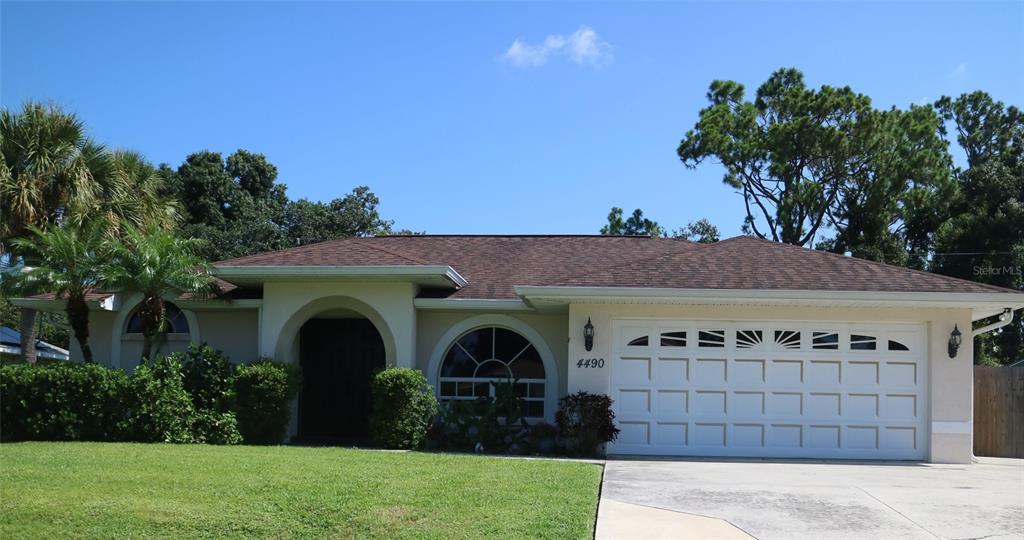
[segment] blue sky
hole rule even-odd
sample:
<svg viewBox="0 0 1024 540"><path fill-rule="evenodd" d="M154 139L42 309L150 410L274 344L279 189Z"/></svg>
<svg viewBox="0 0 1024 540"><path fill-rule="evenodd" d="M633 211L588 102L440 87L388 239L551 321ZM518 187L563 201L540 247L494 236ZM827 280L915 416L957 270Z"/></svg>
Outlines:
<svg viewBox="0 0 1024 540"><path fill-rule="evenodd" d="M878 107L900 106L982 88L1005 102L1024 106L1024 3L646 3L642 4L382 3L25 3L4 1L0 10L0 103L9 108L29 99L52 100L80 115L100 142L141 151L154 162L180 163L187 154L204 148L229 153L240 147L263 153L276 164L292 198L332 199L364 183L382 198L381 211L399 227L436 233L596 233L611 206L638 207L670 229L707 216L729 237L738 233L743 215L742 199L721 183L721 170L713 163L688 171L677 160L674 147L705 105L707 85L715 78L739 80L752 92L777 67L801 68L810 84L848 85L871 96Z"/></svg>

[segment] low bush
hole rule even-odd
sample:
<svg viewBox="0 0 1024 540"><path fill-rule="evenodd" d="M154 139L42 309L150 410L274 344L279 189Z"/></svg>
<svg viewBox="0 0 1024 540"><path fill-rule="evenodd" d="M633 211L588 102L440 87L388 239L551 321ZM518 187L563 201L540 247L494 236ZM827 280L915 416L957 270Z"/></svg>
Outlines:
<svg viewBox="0 0 1024 540"><path fill-rule="evenodd" d="M438 410L438 404L434 393L423 374L419 371L407 368L389 368L380 372L374 377L372 385L372 411L370 421L371 432L377 443L387 448L408 449L418 448L423 444L432 421Z"/></svg>
<svg viewBox="0 0 1024 540"><path fill-rule="evenodd" d="M442 415L442 425L445 441L445 447L456 450L495 453L522 453L528 448L527 437L531 428L525 419L523 401L514 392L514 381L510 380L501 383L490 382L494 389L493 396L484 397L474 400L460 400L448 402Z"/></svg>
<svg viewBox="0 0 1024 540"><path fill-rule="evenodd" d="M238 424L235 414L231 412L217 412L210 410L196 411L192 419L190 430L192 442L219 445L241 444L243 440L238 428Z"/></svg>
<svg viewBox="0 0 1024 540"><path fill-rule="evenodd" d="M184 389L189 393L195 409L222 412L231 410L233 391L233 367L226 356L220 351L205 343L201 345L191 344L187 351L170 355L181 364Z"/></svg>
<svg viewBox="0 0 1024 540"><path fill-rule="evenodd" d="M570 453L583 456L594 456L605 443L613 441L617 438L619 430L615 425L611 398L602 394L593 394L581 391L561 398L559 410L556 414L556 421L561 439Z"/></svg>
<svg viewBox="0 0 1024 540"><path fill-rule="evenodd" d="M157 442L186 443L195 440L190 430L195 412L192 401L183 384L182 366L175 357L162 357L151 362L143 361L130 376L126 402L129 408L126 429L128 439L141 442Z"/></svg>
<svg viewBox="0 0 1024 540"><path fill-rule="evenodd" d="M535 453L547 455L555 453L557 449L558 428L554 425L542 422L530 426L527 435L527 441L530 451Z"/></svg>
<svg viewBox="0 0 1024 540"><path fill-rule="evenodd" d="M109 369L96 364L60 363L48 365L15 364L0 367L0 416L2 423L0 438L4 441L27 440L80 440L111 441L123 439L127 412L125 401L130 384L125 371Z"/></svg>
<svg viewBox="0 0 1024 540"><path fill-rule="evenodd" d="M286 435L290 414L290 401L295 398L301 386L301 372L299 367L293 364L279 363L264 359L253 363L237 366L234 381L234 399L238 428L245 443L250 444L279 444Z"/></svg>

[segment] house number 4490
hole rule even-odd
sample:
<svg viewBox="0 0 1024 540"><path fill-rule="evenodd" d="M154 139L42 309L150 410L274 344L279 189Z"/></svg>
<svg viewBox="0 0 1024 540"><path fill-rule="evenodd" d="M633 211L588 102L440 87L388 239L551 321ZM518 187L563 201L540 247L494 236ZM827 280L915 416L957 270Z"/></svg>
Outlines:
<svg viewBox="0 0 1024 540"><path fill-rule="evenodd" d="M603 368L605 364L605 358L590 358L588 359L582 359L578 360L577 364L577 368Z"/></svg>

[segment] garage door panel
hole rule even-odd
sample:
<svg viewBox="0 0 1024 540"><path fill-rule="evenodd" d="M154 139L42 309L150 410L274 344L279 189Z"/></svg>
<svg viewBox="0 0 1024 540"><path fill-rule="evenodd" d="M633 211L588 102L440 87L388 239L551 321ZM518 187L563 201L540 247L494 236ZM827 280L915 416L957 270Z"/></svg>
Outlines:
<svg viewBox="0 0 1024 540"><path fill-rule="evenodd" d="M765 381L766 365L766 360L762 359L737 359L732 362L731 370L728 370L729 383L735 385L744 385L759 386L763 385Z"/></svg>
<svg viewBox="0 0 1024 540"><path fill-rule="evenodd" d="M843 380L843 385L861 385L870 386L879 384L880 361L851 361L847 364Z"/></svg>
<svg viewBox="0 0 1024 540"><path fill-rule="evenodd" d="M655 445L683 450L688 445L688 424L684 422L658 422L656 425L656 432Z"/></svg>
<svg viewBox="0 0 1024 540"><path fill-rule="evenodd" d="M767 382L773 385L802 385L804 381L804 360L782 359L772 359L768 365Z"/></svg>
<svg viewBox="0 0 1024 540"><path fill-rule="evenodd" d="M728 364L726 359L722 358L697 358L695 367L693 383L697 385L723 385L727 383L727 372Z"/></svg>
<svg viewBox="0 0 1024 540"><path fill-rule="evenodd" d="M656 391L655 406L655 412L662 417L668 418L685 417L689 412L688 398L690 393L686 390L678 390L660 389Z"/></svg>
<svg viewBox="0 0 1024 540"><path fill-rule="evenodd" d="M618 401L622 411L625 416L632 416L636 414L646 414L651 411L650 404L650 390L642 389L638 389L632 390L624 389L619 391L618 396Z"/></svg>
<svg viewBox="0 0 1024 540"><path fill-rule="evenodd" d="M660 357L656 359L654 374L654 379L659 386L683 386L689 382L689 360L685 358Z"/></svg>
<svg viewBox="0 0 1024 540"><path fill-rule="evenodd" d="M696 422L694 425L694 446L698 447L713 448L724 448L726 445L726 423L704 422Z"/></svg>
<svg viewBox="0 0 1024 540"><path fill-rule="evenodd" d="M765 393L761 391L736 391L731 393L730 403L728 403L727 412L728 416L739 418L755 418L759 419L763 417L765 413Z"/></svg>
<svg viewBox="0 0 1024 540"><path fill-rule="evenodd" d="M921 325L904 325L896 329L866 325L756 325L681 321L677 323L632 321L619 331L612 363L612 381L615 410L621 431L619 440L609 446L610 453L771 457L808 457L880 459L921 459L926 452L924 330ZM635 345L620 340L629 338Z"/></svg>
<svg viewBox="0 0 1024 540"><path fill-rule="evenodd" d="M851 449L858 450L870 450L874 451L879 449L879 428L876 426L848 426L846 430L846 446Z"/></svg>
<svg viewBox="0 0 1024 540"><path fill-rule="evenodd" d="M619 361L617 368L617 375L621 384L629 385L632 384L651 384L651 359L642 357L622 357Z"/></svg>

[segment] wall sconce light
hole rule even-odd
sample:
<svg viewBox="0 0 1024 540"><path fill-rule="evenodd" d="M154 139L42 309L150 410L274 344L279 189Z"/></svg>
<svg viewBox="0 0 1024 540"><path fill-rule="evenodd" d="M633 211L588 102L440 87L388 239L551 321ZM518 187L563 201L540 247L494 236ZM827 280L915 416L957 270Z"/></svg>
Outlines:
<svg viewBox="0 0 1024 540"><path fill-rule="evenodd" d="M591 351L593 346L593 341L595 333L595 330L590 318L588 316L588 320L585 326L583 331L585 347L586 351Z"/></svg>
<svg viewBox="0 0 1024 540"><path fill-rule="evenodd" d="M958 350L961 344L962 338L962 333L958 329L956 324L953 331L951 332L948 344L948 353L950 358L955 358Z"/></svg>

